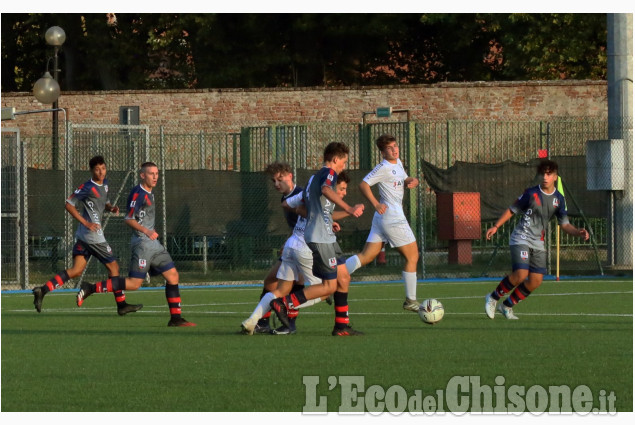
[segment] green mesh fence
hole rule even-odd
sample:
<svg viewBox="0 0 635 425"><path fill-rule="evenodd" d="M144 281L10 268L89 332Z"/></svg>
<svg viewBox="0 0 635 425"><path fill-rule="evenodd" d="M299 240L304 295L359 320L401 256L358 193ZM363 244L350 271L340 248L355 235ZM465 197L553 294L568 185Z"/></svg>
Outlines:
<svg viewBox="0 0 635 425"><path fill-rule="evenodd" d="M443 171L472 164L495 167L507 161L525 165L536 159L541 149L556 157L584 157L586 141L608 138L606 121L583 118L517 122L488 121L401 122L376 120L363 123L209 123L206 129L190 131L187 122L151 122L137 126L123 126L98 123L70 123L59 134L59 149L53 150L52 136L45 134L23 138L25 172L16 172L10 146L17 146L15 134L2 130L3 178L2 288L38 286L71 263L70 253L77 224L64 210L64 201L78 185L89 178L88 159L99 153L107 160L110 198L122 209L120 215L106 215L105 234L118 258L123 275L128 274L130 231L123 220L128 193L138 182L137 170L142 161L151 160L159 164L160 180L155 193L157 204L157 230L176 263L184 283L220 281L261 281L290 232L281 213L280 196L262 170L273 160L289 162L299 185L304 186L311 174L321 167L323 149L331 140L345 143L350 149L348 167L352 173L348 203L366 202L367 210L362 218L343 220L339 243L348 255L363 249L374 212L356 188L363 177L382 159L374 140L383 133L395 134L400 148L400 157L408 174L419 178L419 187L405 192L404 209L414 231L421 251L419 277L461 277L505 274L509 268L508 238L516 219L510 220L489 242L482 236L493 223L491 217L475 221L475 237L469 240L469 262L456 263L457 257L465 258L466 243L447 238L443 233L443 217L439 217L438 196L424 172L424 163ZM605 214L572 214L573 224L593 229L593 242L583 242L560 232L559 268L562 274L601 273L610 265L608 244L616 231L632 232L632 219L616 230L608 206ZM400 279L403 262L395 250L389 248L376 261L356 272L355 279ZM26 236L22 238L9 215L16 204L27 213ZM83 278L97 281L106 274L103 266L92 260ZM586 172L561 166L560 175L578 183L586 178ZM551 225L549 243L551 272L555 273L556 225ZM580 184L572 182L566 201L587 196L584 192L576 193ZM510 191L496 195L509 204L522 192ZM531 183L534 176L526 170L513 177ZM499 176L490 183L507 187L510 176ZM21 256L4 247L28 247L28 255ZM28 189L18 195L23 180L28 182ZM632 245L618 248L632 253ZM477 173L472 180L489 178ZM480 203L492 201L481 194Z"/></svg>

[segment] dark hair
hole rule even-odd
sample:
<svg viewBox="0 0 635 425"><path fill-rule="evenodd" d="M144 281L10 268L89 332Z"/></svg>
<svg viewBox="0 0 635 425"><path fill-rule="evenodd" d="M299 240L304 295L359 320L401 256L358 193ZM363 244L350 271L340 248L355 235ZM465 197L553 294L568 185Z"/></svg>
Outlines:
<svg viewBox="0 0 635 425"><path fill-rule="evenodd" d="M546 172L555 172L557 175L558 169L558 165L555 161L543 159L544 160L541 160L537 167L537 173L539 174L543 174Z"/></svg>
<svg viewBox="0 0 635 425"><path fill-rule="evenodd" d="M265 169L265 173L273 177L278 173L283 174L287 174L292 173L292 171L291 166L287 163L280 162L276 161L268 165Z"/></svg>
<svg viewBox="0 0 635 425"><path fill-rule="evenodd" d="M350 181L350 177L347 172L348 171L343 171L339 173L337 177L337 184L344 182L342 183L347 183L347 185Z"/></svg>
<svg viewBox="0 0 635 425"><path fill-rule="evenodd" d="M349 154L349 148L344 144L340 142L331 142L325 147L324 152L323 158L324 162L332 161L335 157L342 158Z"/></svg>
<svg viewBox="0 0 635 425"><path fill-rule="evenodd" d="M145 163L141 164L140 171L138 172L142 173L145 173L148 167L159 167L153 162L149 161L147 162L143 162Z"/></svg>
<svg viewBox="0 0 635 425"><path fill-rule="evenodd" d="M89 166L91 170L93 170L95 166L105 164L105 161L103 157L104 156L98 155L96 156L95 156L89 160Z"/></svg>
<svg viewBox="0 0 635 425"><path fill-rule="evenodd" d="M392 135L384 134L379 137L376 141L376 145L380 151L383 151L389 143L394 142L396 142L396 138Z"/></svg>

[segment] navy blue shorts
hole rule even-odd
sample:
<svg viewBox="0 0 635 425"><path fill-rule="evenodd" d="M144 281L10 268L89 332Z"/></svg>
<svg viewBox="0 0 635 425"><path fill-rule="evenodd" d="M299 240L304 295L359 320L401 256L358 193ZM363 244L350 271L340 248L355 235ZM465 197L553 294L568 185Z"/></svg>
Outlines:
<svg viewBox="0 0 635 425"><path fill-rule="evenodd" d="M78 239L74 244L72 252L73 257L82 255L87 261L92 255L103 264L107 264L117 261L111 248L107 242L92 244L86 242Z"/></svg>

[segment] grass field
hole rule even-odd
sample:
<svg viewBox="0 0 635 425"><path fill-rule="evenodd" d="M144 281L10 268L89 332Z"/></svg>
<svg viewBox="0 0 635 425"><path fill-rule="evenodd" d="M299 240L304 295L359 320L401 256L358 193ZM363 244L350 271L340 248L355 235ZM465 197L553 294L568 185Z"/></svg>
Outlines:
<svg viewBox="0 0 635 425"><path fill-rule="evenodd" d="M308 397L302 376L318 376L317 396L327 396L328 411L339 411L340 387L328 384L343 376L363 376L366 389L376 384L386 389L397 384L411 394L420 389L424 395L445 389L453 376L479 376L481 385L494 386L496 377L503 376L506 386L588 385L597 401L598 394L614 392L617 412L633 411L633 279L604 279L546 281L534 294L514 309L520 320L507 322L501 315L490 321L483 312L484 295L494 289L497 281L445 281L421 282L418 287L419 299L435 297L447 308L445 318L435 326L424 325L415 313L402 311L403 284L395 282L353 284L349 296L351 324L367 335L354 338L336 338L329 335L333 324L333 308L323 303L302 311L298 319L298 334L289 336L239 335L240 323L251 313L260 293L261 287L181 288L183 316L199 325L194 328L167 328L168 315L164 292L160 288L127 293L129 303L144 303L143 311L123 317L117 316L112 294L93 294L80 309L75 306L75 291L58 291L46 296L42 314L34 312L31 293L2 293L2 310L2 411L189 411L212 412L249 411L265 412L302 411Z"/></svg>

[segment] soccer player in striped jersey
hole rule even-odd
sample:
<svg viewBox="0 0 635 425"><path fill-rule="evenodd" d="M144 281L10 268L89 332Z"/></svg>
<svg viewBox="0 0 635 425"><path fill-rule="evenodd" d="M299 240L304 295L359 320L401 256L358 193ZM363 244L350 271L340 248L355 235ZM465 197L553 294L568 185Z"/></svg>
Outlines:
<svg viewBox="0 0 635 425"><path fill-rule="evenodd" d="M99 260L108 270L108 275L111 279L119 277L119 265L113 252L106 240L101 225L103 221L104 210L115 214L119 213L119 207L112 205L108 196L108 182L106 178L107 168L103 156L95 156L88 161L91 172L91 179L82 184L67 198L65 206L67 212L79 222L72 251L73 263L72 267L57 274L45 284L33 289L34 303L37 313L41 312L43 299L46 294L62 286L70 279L80 276L86 267L89 259L92 255ZM127 304L124 292L121 290L114 293L118 314L122 315L139 310L143 305ZM81 214L78 208L83 206Z"/></svg>
<svg viewBox="0 0 635 425"><path fill-rule="evenodd" d="M290 164L277 161L267 165L265 172L270 178L276 190L282 195L281 202L303 191L303 188L294 183L294 177ZM268 293L274 290L277 286L278 281L277 274L282 262L282 253L279 259L274 263L263 281L263 289L260 295L260 300ZM271 312L267 311L260 319L253 329L253 333L260 334L270 334L272 330L269 323ZM292 231L298 221L298 215L293 211L284 209L285 220ZM294 281L295 289L302 288L303 282Z"/></svg>
<svg viewBox="0 0 635 425"><path fill-rule="evenodd" d="M349 206L334 190L337 180L337 175L344 170L348 158L349 148L342 143L332 142L326 146L323 157L324 167L311 177L304 191L304 195L307 211L307 224L305 230L305 240L313 255L313 274L322 280L322 283L311 285L302 290L293 292L283 298L277 298L270 302L271 307L284 325L289 327L288 308L296 308L310 300L333 294L335 313L335 325L332 332L332 336L355 336L363 333L350 328L348 313L348 290L350 279L345 263L345 259L333 232L333 209L337 206L352 216L358 217L363 214L364 204Z"/></svg>
<svg viewBox="0 0 635 425"><path fill-rule="evenodd" d="M419 303L416 298L417 282L416 270L419 254L415 236L406 218L402 205L405 188L411 189L416 187L419 183L418 179L408 176L399 157L399 148L395 138L390 135L382 135L376 140L376 144L384 159L363 179L359 186L362 193L374 207L375 211L370 232L362 252L348 258L345 263L350 275L359 268L374 260L387 242L400 253L405 260L402 276L405 284L405 300L402 306L405 310L419 312ZM376 199L371 189L374 184L378 185L380 200Z"/></svg>
<svg viewBox="0 0 635 425"><path fill-rule="evenodd" d="M181 300L179 288L179 274L170 255L158 239L159 236L155 229L155 199L152 190L158 182L159 172L157 165L152 162L147 162L141 165L140 176L141 182L133 188L128 198L128 210L124 221L132 230L131 244L132 256L128 278L117 277L93 284L83 283L77 295L77 305L81 306L86 298L94 293L107 292L112 292L120 290L136 290L141 286L148 273L155 275L161 274L166 279L165 293L171 317L167 326L180 327L189 327L197 325L181 317Z"/></svg>
<svg viewBox="0 0 635 425"><path fill-rule="evenodd" d="M263 296L250 317L241 324L243 334L252 335L255 330L255 325L260 318L271 312L270 302L276 298L286 296L291 292L300 289L296 282L304 282L309 285L321 283L321 280L313 275L313 255L311 250L307 245L304 238L304 234L306 226L306 210L303 193L299 193L286 199L282 202L284 208L298 213L298 219L292 234L285 243L281 259L281 264L277 273L277 287ZM284 325L270 332L274 335L286 335L296 333L295 321L298 314L298 309L307 307L328 298L326 296L310 300L294 309L289 308L287 313L289 320L289 327ZM342 171L338 174L335 192L342 198L346 196L348 184L350 180L346 172ZM343 211L333 211L333 219L338 220L350 215ZM340 231L340 225L334 220L334 232Z"/></svg>
<svg viewBox="0 0 635 425"><path fill-rule="evenodd" d="M513 307L519 302L525 299L540 286L547 271L547 255L545 247L545 234L548 228L548 222L555 215L561 228L565 233L588 240L590 235L585 228L577 228L569 223L564 196L555 187L558 176L558 166L556 162L549 160L542 160L537 167L537 173L541 180L541 184L527 189L500 217L492 228L487 230L486 237L489 241L496 231L515 214L522 214L516 226L510 236L510 249L512 260L512 273L503 278L494 291L485 297L485 308L486 314L490 319L494 319L496 309L507 319L514 320L519 318L513 313ZM497 308L497 302L508 292L512 293Z"/></svg>

